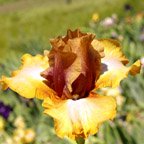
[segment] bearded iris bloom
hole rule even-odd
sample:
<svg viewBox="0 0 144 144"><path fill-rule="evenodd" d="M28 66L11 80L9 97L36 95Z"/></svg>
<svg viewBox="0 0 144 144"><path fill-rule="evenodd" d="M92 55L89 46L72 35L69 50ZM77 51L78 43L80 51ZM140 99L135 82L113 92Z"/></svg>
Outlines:
<svg viewBox="0 0 144 144"><path fill-rule="evenodd" d="M137 61L132 65L128 67L126 65L129 61L123 54L121 50L120 45L116 40L106 39L95 39L95 36L92 34L83 33L78 30L72 31L68 29L67 35L63 37L58 37L50 41L52 46L51 50L44 53L44 55L40 55L32 56L26 53L22 58L22 65L18 70L13 72L11 77L2 76L1 83L4 89L9 88L16 92L20 95L26 98L33 98L35 97L43 100L44 113L49 115L54 118L56 134L60 137L68 136L73 139L77 139L79 137L87 138L90 135L95 134L98 130L99 126L105 121L114 118L116 114L116 103L114 98L109 96L103 96L99 95L96 91L101 88L106 87L117 87L122 79L126 78L130 74L134 75L140 72L140 60Z"/></svg>

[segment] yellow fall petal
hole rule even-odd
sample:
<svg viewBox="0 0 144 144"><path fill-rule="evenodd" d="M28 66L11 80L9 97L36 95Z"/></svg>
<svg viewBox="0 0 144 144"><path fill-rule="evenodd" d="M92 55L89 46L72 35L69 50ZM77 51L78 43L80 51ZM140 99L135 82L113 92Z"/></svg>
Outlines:
<svg viewBox="0 0 144 144"><path fill-rule="evenodd" d="M58 136L61 137L67 136L73 139L77 139L76 138L81 136L85 138L86 138L91 134L95 134L98 130L99 127L101 123L107 120L112 119L115 117L116 111L116 103L114 98L112 97L101 96L94 94L90 94L90 96L86 98L80 99L75 101L70 99L68 100L61 100L57 97L58 98L48 98L44 99L43 107L45 108L44 114L45 113L53 117L55 121L55 129Z"/></svg>
<svg viewBox="0 0 144 144"><path fill-rule="evenodd" d="M120 46L118 42L114 40L110 40L102 39L104 40L99 40L99 41L104 48L105 57L101 59L102 65L102 73L98 80L97 79L96 85L96 89L104 87L117 87L120 83L121 80L127 77L129 73L133 75L134 75L140 72L141 64L139 60L134 63L133 65L129 66L130 67L125 66L128 62L127 58L124 56L121 50Z"/></svg>
<svg viewBox="0 0 144 144"><path fill-rule="evenodd" d="M34 56L28 55L30 54L26 54L22 56L22 66L17 70L13 72L11 77L2 76L1 83L2 84L4 89L8 88L8 87L22 96L27 98L31 98L35 97L42 99L43 99L43 96L41 94L39 97L39 95L36 96L37 89L44 89L48 91L50 91L50 87L49 89L43 82L44 78L40 76L40 73L50 66L48 64L48 60L47 56L38 55Z"/></svg>

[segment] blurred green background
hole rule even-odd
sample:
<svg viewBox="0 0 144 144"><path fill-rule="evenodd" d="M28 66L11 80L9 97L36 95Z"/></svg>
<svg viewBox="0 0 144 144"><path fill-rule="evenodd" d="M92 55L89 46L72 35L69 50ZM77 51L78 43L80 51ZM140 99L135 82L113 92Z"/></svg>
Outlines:
<svg viewBox="0 0 144 144"><path fill-rule="evenodd" d="M129 59L131 64L138 59L142 59L144 56L144 0L88 0L90 1L84 0L0 0L0 75L4 74L9 75L12 70L16 69L20 64L20 58L23 54L28 53L32 54L43 53L43 50L50 49L49 39L66 33L67 29L74 29L78 28L84 32L91 32L95 34L97 38L112 38L117 39L120 41L123 48L122 50ZM144 144L144 76L144 72L142 67L141 73L134 77L129 76L129 77L121 82L121 97L124 101L118 107L118 111L117 116L113 122L106 122L95 136L91 136L87 141L87 144ZM75 143L67 139L59 139L56 135L53 128L53 122L51 118L43 114L43 110L41 106L41 101L35 99L31 100L27 100L20 97L15 93L9 90L0 93L0 102L13 107L8 120L0 119L0 123L4 123L4 127L0 132L0 144L10 144L11 139L16 135L15 131L19 128L14 124L17 117L21 116L27 128L35 130L36 136L31 144L68 144ZM15 144L24 144L19 142Z"/></svg>

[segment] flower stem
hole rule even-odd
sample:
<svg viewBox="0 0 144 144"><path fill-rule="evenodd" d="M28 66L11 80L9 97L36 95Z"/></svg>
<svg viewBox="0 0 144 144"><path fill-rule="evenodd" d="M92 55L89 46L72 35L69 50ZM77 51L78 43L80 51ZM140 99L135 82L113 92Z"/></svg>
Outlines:
<svg viewBox="0 0 144 144"><path fill-rule="evenodd" d="M82 138L77 138L76 140L77 144L85 144L85 140Z"/></svg>

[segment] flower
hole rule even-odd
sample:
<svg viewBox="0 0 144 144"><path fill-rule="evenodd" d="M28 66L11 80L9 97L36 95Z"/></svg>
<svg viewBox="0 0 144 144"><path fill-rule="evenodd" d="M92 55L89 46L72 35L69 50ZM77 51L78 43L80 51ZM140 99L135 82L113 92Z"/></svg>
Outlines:
<svg viewBox="0 0 144 144"><path fill-rule="evenodd" d="M92 16L91 20L96 23L97 22L99 21L99 14L98 13L94 13Z"/></svg>
<svg viewBox="0 0 144 144"><path fill-rule="evenodd" d="M116 40L106 39L94 39L94 35L92 34L83 33L78 30L72 31L68 29L67 35L63 37L58 37L50 41L52 46L51 50L44 53L44 55L40 55L32 56L26 53L22 58L22 65L19 70L13 72L11 77L2 76L1 83L4 87L3 88L9 87L10 88L22 96L28 98L33 98L35 97L43 100L44 113L49 115L54 118L56 134L60 137L68 136L73 139L80 137L87 138L89 135L94 134L98 131L99 126L105 121L114 118L116 113L116 102L114 98L110 96L102 96L95 92L97 90L104 87L117 87L122 79L126 78L128 74L136 75L140 70L140 60L136 61L133 65L127 67L128 60L121 51L120 44Z"/></svg>
<svg viewBox="0 0 144 144"><path fill-rule="evenodd" d="M25 128L25 124L24 120L22 116L18 116L15 120L14 122L14 126L18 128Z"/></svg>
<svg viewBox="0 0 144 144"><path fill-rule="evenodd" d="M23 143L23 139L25 135L25 130L22 128L18 128L14 130L13 136L13 140L15 143L19 143L19 144Z"/></svg>
<svg viewBox="0 0 144 144"><path fill-rule="evenodd" d="M7 137L5 141L5 144L14 144L14 143L11 137Z"/></svg>
<svg viewBox="0 0 144 144"><path fill-rule="evenodd" d="M35 138L35 134L36 135L34 130L31 128L26 128L25 122L22 116L19 116L15 119L14 124L14 125L16 128L13 133L13 141L16 143L21 144L19 143L24 144L28 144L33 142Z"/></svg>
<svg viewBox="0 0 144 144"><path fill-rule="evenodd" d="M115 24L115 20L111 17L107 17L103 20L102 20L100 24L104 27L107 28L107 27L111 27Z"/></svg>
<svg viewBox="0 0 144 144"><path fill-rule="evenodd" d="M20 144L20 143L24 144L28 144L33 142L35 138L35 133L33 129L29 128L25 129L26 128L17 128L14 130L13 137L13 141L16 143Z"/></svg>
<svg viewBox="0 0 144 144"><path fill-rule="evenodd" d="M5 122L3 118L1 116L0 118L0 131L4 131L3 130L5 126Z"/></svg>
<svg viewBox="0 0 144 144"><path fill-rule="evenodd" d="M30 128L25 130L24 142L27 143L32 143L34 140L36 135L33 129Z"/></svg>
<svg viewBox="0 0 144 144"><path fill-rule="evenodd" d="M141 62L142 68L144 68L144 58L143 56L140 60Z"/></svg>
<svg viewBox="0 0 144 144"><path fill-rule="evenodd" d="M113 14L109 17L104 18L100 23L103 27L108 28L113 26L118 22L118 18L116 14L115 13Z"/></svg>
<svg viewBox="0 0 144 144"><path fill-rule="evenodd" d="M10 113L12 110L12 108L8 105L6 105L2 102L0 102L0 115L4 117L6 120L8 118Z"/></svg>

